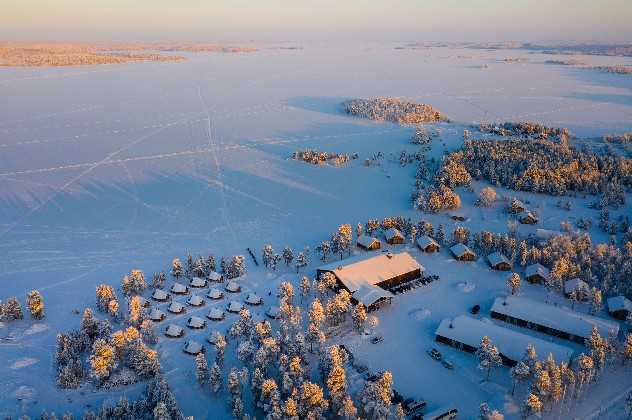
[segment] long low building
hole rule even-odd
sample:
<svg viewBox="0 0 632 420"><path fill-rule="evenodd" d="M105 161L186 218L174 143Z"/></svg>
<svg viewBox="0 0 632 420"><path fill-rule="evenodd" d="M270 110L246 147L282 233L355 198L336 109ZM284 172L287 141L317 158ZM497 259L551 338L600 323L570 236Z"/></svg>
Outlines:
<svg viewBox="0 0 632 420"><path fill-rule="evenodd" d="M424 268L409 253L403 252L398 254L384 253L367 258L365 254L317 267L317 276L327 272L332 273L336 278L339 286L350 292L356 301L363 301L367 308L378 300L390 300L392 293L377 293L376 287L383 289L389 289L402 283L420 278L424 272ZM368 302L375 297L375 302Z"/></svg>
<svg viewBox="0 0 632 420"><path fill-rule="evenodd" d="M472 353L476 351L480 344L483 337L488 336L493 344L497 347L505 365L513 366L522 359L529 344L533 345L540 360L544 362L551 353L557 362L570 362L574 352L571 348L558 344L550 342L497 325L490 321L486 322L466 316L459 316L454 319L444 319L436 331L436 341Z"/></svg>
<svg viewBox="0 0 632 420"><path fill-rule="evenodd" d="M491 316L506 322L545 333L551 335L583 344L591 334L594 325L602 337L607 337L611 334L618 334L619 324L615 322L564 308L529 299L513 296L496 298L491 309Z"/></svg>

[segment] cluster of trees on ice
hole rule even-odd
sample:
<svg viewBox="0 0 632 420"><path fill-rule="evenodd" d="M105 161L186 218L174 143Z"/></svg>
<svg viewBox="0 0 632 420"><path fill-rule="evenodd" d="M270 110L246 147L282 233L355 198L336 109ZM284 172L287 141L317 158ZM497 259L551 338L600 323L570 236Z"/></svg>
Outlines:
<svg viewBox="0 0 632 420"><path fill-rule="evenodd" d="M214 271L220 272L230 279L238 278L246 274L247 268L244 255L236 255L229 258L221 257L218 269L214 255L210 255L205 258L201 256L194 258L188 254L185 266L179 258L173 258L171 266L171 274L174 278L178 279L183 276L189 279L195 277L206 278ZM159 288L163 287L166 276L164 272L155 274L152 283L153 288Z"/></svg>
<svg viewBox="0 0 632 420"><path fill-rule="evenodd" d="M299 252L295 257L293 248L287 246L283 248L281 254L275 252L275 251L271 244L265 244L262 249L262 261L264 265L275 272L282 260L288 268L294 262L297 272L309 264L309 255L310 251L308 247Z"/></svg>
<svg viewBox="0 0 632 420"><path fill-rule="evenodd" d="M9 321L20 320L24 318L24 315L22 307L19 301L16 297L10 297L4 302L0 302L0 320ZM43 319L45 315L44 310L44 302L41 293L37 290L32 290L26 294L26 306L30 314L32 319L39 320Z"/></svg>
<svg viewBox="0 0 632 420"><path fill-rule="evenodd" d="M546 139L555 140L561 143L567 143L570 137L569 129L564 128L548 127L538 123L530 122L505 122L500 124L488 123L483 123L478 126L478 131L485 133L491 133L495 135L506 137L507 136L535 139Z"/></svg>
<svg viewBox="0 0 632 420"><path fill-rule="evenodd" d="M344 110L349 114L360 117L378 121L388 121L403 124L417 124L441 121L448 121L447 117L429 105L412 102L398 98L390 97L383 97L372 99L355 99L347 101L343 103Z"/></svg>
<svg viewBox="0 0 632 420"><path fill-rule="evenodd" d="M323 152L311 149L305 149L303 150L294 152L292 155L292 159L306 162L314 165L331 164L335 166L340 166L346 164L351 159L357 159L359 154L355 153L350 157L348 154L342 153L342 154L331 152Z"/></svg>

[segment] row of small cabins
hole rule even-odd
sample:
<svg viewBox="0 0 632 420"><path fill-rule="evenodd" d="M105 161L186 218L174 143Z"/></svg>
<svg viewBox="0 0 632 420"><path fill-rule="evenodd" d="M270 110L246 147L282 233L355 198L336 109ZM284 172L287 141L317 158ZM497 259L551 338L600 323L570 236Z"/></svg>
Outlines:
<svg viewBox="0 0 632 420"><path fill-rule="evenodd" d="M582 344L590 337L594 326L602 336L617 335L619 330L618 323L525 298L510 296L505 298L496 298L491 310L491 317L520 327L526 328L563 339ZM452 320L446 319L441 322L435 334L437 341L471 353L475 352L484 336L488 336L497 347L505 364L512 366L522 359L526 348L529 344L533 345L542 361L551 353L558 362L569 362L573 354L573 350L566 346L554 343L488 322L465 316L459 316Z"/></svg>

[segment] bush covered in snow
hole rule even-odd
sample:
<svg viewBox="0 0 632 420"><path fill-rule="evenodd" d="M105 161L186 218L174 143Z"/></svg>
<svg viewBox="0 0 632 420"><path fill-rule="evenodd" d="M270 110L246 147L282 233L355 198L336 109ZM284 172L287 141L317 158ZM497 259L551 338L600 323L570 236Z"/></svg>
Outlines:
<svg viewBox="0 0 632 420"><path fill-rule="evenodd" d="M531 138L538 139L568 139L569 135L570 135L568 130L564 128L555 128L544 126L544 125L532 122L507 122L500 124L494 124L484 123L479 125L479 130L485 133L489 133L505 137L510 136Z"/></svg>
<svg viewBox="0 0 632 420"><path fill-rule="evenodd" d="M311 149L305 149L305 150L294 152L292 155L292 159L306 162L315 165L330 164L336 166L340 166L347 163L350 159L349 154L341 154L330 152L322 152ZM356 153L353 157L357 157Z"/></svg>
<svg viewBox="0 0 632 420"><path fill-rule="evenodd" d="M388 121L403 124L415 124L444 121L448 121L447 117L429 105L411 102L398 98L386 97L371 99L356 99L344 102L343 105L346 112L352 115L378 121Z"/></svg>

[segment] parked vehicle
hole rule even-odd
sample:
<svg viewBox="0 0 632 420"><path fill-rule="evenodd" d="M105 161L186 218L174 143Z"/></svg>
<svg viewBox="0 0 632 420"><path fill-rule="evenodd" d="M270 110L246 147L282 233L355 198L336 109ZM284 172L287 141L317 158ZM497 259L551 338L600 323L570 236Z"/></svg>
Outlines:
<svg viewBox="0 0 632 420"><path fill-rule="evenodd" d="M452 370L454 370L454 363L446 359L443 359L441 362L443 366L447 369Z"/></svg>
<svg viewBox="0 0 632 420"><path fill-rule="evenodd" d="M428 414L422 416L422 420L452 420L457 418L458 414L458 410L455 408L451 409L440 409Z"/></svg>
<svg viewBox="0 0 632 420"><path fill-rule="evenodd" d="M427 354L432 358L438 361L439 361L442 359L442 355L441 354L437 349L433 348L428 350L427 349Z"/></svg>
<svg viewBox="0 0 632 420"><path fill-rule="evenodd" d="M480 309L480 305L476 304L471 308L470 312L475 315L479 313Z"/></svg>
<svg viewBox="0 0 632 420"><path fill-rule="evenodd" d="M418 401L415 400L411 398L409 398L402 403L402 407L406 415L413 415L418 413L426 407L426 402L422 400Z"/></svg>

